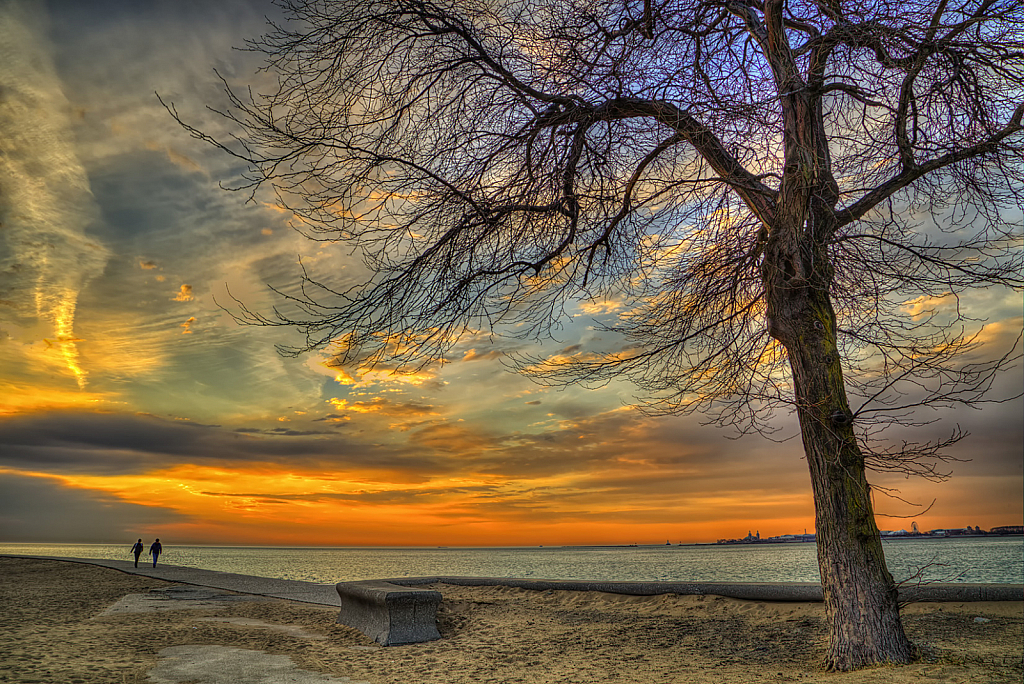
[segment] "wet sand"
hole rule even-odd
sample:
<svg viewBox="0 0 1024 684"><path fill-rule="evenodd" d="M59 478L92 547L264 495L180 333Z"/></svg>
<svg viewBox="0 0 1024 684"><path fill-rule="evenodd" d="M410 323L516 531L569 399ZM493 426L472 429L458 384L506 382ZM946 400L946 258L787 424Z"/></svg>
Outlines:
<svg viewBox="0 0 1024 684"><path fill-rule="evenodd" d="M84 564L0 557L0 682L88 683L224 681L213 672L185 674L172 666L177 660L203 664L230 653L259 670L263 661L287 667L310 682L366 681L375 684L460 684L474 682L579 682L746 684L750 682L879 682L1019 683L1023 680L1024 606L1021 602L914 603L904 611L907 632L921 651L921 660L909 666L873 668L852 673L826 673L820 669L825 639L822 604L756 602L714 597L668 595L641 597L590 592L536 591L515 588L433 585L444 597L439 614L440 641L384 649L351 628L335 624L336 608L197 589ZM235 668L236 681L250 681Z"/></svg>

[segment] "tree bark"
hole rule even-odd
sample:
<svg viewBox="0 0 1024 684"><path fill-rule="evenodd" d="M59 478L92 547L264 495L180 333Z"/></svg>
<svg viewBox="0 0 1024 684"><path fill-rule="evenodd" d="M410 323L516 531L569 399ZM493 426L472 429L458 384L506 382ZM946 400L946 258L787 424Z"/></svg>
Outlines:
<svg viewBox="0 0 1024 684"><path fill-rule="evenodd" d="M854 434L838 349L836 317L829 297L834 277L828 246L837 229L835 208L839 195L832 169L820 98L812 96L802 78L785 33L784 0L766 0L763 28L748 17L754 37L759 41L772 68L782 107L785 159L773 217L766 224L768 235L761 264L769 333L787 349L803 445L810 472L815 505L818 558L829 632L829 647L825 667L835 670L849 670L871 664L909 662L915 654L901 623L896 585L886 566L880 535L875 520L863 457Z"/></svg>
<svg viewBox="0 0 1024 684"><path fill-rule="evenodd" d="M836 342L836 320L823 274L828 270L823 261L809 271L809 260L785 247L799 247L800 239L793 235L793 241L780 241L782 249L768 251L766 275L769 299L769 330L787 348L803 444L810 472L815 506L818 559L829 631L829 648L825 664L829 670L850 670L873 664L911 662L916 651L906 636L899 616L897 587L886 565L879 531L875 521L863 455L856 442Z"/></svg>

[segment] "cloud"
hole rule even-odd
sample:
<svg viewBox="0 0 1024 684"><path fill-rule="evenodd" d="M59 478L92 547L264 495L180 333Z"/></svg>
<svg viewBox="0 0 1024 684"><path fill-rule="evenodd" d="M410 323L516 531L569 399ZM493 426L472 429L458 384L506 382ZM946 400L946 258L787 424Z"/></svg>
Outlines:
<svg viewBox="0 0 1024 684"><path fill-rule="evenodd" d="M168 146L161 147L158 143L152 142L146 142L146 148L152 150L165 152L169 161L176 166L186 171L203 174L208 177L208 172L197 162L186 155L179 152Z"/></svg>
<svg viewBox="0 0 1024 684"><path fill-rule="evenodd" d="M107 394L63 387L41 386L39 382L33 378L15 377L12 372L8 377L0 379L0 415L77 408L92 409L110 399ZM8 361L2 353L5 345L0 345L0 365L7 365Z"/></svg>
<svg viewBox="0 0 1024 684"><path fill-rule="evenodd" d="M403 473L402 479L418 478L429 472L446 472L448 468L429 455L413 453L404 446L362 442L356 439L318 431L261 429L257 434L244 427L242 432L215 425L204 425L185 420L168 420L149 415L63 411L15 415L0 419L0 466L21 471L86 475L140 474L184 464L200 464L229 466L284 465L291 467L324 468L334 471L348 469Z"/></svg>
<svg viewBox="0 0 1024 684"><path fill-rule="evenodd" d="M946 292L939 296L922 295L912 299L905 301L900 304L901 310L915 320L935 314L943 310L947 310L957 303L951 292Z"/></svg>
<svg viewBox="0 0 1024 684"><path fill-rule="evenodd" d="M586 301L579 303L578 307L582 313L577 315L605 315L625 308L625 303L619 298L606 299Z"/></svg>
<svg viewBox="0 0 1024 684"><path fill-rule="evenodd" d="M298 430L276 427L278 428L236 428L235 432L244 434L265 435L303 436L318 435L333 435L333 432L319 430Z"/></svg>
<svg viewBox="0 0 1024 684"><path fill-rule="evenodd" d="M170 523L178 523L189 520L188 516L168 508L128 503L105 493L69 487L55 478L19 475L8 472L0 472L0 540L7 542L65 542L72 540L82 543L122 542L129 545L136 537L145 535L148 528Z"/></svg>
<svg viewBox="0 0 1024 684"><path fill-rule="evenodd" d="M5 3L0 12L0 55L5 67L0 72L0 197L0 242L6 255L0 262L0 299L7 302L13 315L26 323L23 342L46 337L49 345L31 360L63 369L84 389L88 373L80 363L74 322L79 295L85 285L102 272L109 251L86 231L99 220L99 212L91 192L89 179L77 154L71 124L71 107L64 94L43 29L21 3Z"/></svg>
<svg viewBox="0 0 1024 684"><path fill-rule="evenodd" d="M338 384L351 387L355 389L363 389L391 385L407 385L415 387L437 383L437 372L430 369L424 369L413 372L399 372L395 369L379 365L373 368L365 367L347 370L336 365L332 365L333 361L321 361L319 364L330 373Z"/></svg>
<svg viewBox="0 0 1024 684"><path fill-rule="evenodd" d="M191 284L182 284L178 292L172 301L184 302L193 301L193 289Z"/></svg>
<svg viewBox="0 0 1024 684"><path fill-rule="evenodd" d="M492 451L499 443L496 436L489 434L482 428L453 423L439 421L421 428L411 434L410 441L413 445L450 456L454 458L480 460L482 453Z"/></svg>
<svg viewBox="0 0 1024 684"><path fill-rule="evenodd" d="M437 406L413 402L397 402L385 397L378 396L366 401L350 401L345 399L333 398L328 401L335 409L343 414L351 413L364 414L372 413L392 417L418 417L438 414Z"/></svg>
<svg viewBox="0 0 1024 684"><path fill-rule="evenodd" d="M503 352L496 350L489 350L482 353L478 352L474 347L464 352L461 361L465 362L485 360L493 360L501 358L503 356Z"/></svg>

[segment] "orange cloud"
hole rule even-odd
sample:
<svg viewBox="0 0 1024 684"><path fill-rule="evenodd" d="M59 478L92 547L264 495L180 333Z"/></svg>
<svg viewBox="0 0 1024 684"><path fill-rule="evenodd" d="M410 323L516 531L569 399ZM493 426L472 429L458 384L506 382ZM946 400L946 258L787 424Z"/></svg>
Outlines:
<svg viewBox="0 0 1024 684"><path fill-rule="evenodd" d="M915 320L938 312L952 305L955 300L951 299L952 292L947 292L939 296L932 296L922 295L913 299L902 302L901 307L905 313L911 316Z"/></svg>
<svg viewBox="0 0 1024 684"><path fill-rule="evenodd" d="M192 293L193 289L191 285L187 284L182 284L176 296L171 301L185 302L192 301L194 298Z"/></svg>
<svg viewBox="0 0 1024 684"><path fill-rule="evenodd" d="M437 379L437 373L428 370L406 373L398 373L390 369L378 368L359 368L350 373L345 370L323 364L334 376L335 381L342 385L358 388L363 388L383 384L393 384L418 386Z"/></svg>
<svg viewBox="0 0 1024 684"><path fill-rule="evenodd" d="M41 386L37 383L30 386L0 380L0 415L8 415L75 408L91 409L111 399L111 394L97 392L87 392L52 386Z"/></svg>
<svg viewBox="0 0 1024 684"><path fill-rule="evenodd" d="M436 414L435 408L431 405L394 402L383 397L376 397L369 401L357 401L351 402L343 399L333 398L328 401L336 410L355 413L375 413L390 416L420 416Z"/></svg>
<svg viewBox="0 0 1024 684"><path fill-rule="evenodd" d="M625 306L621 299L607 299L603 300L598 300L582 302L578 305L582 313L577 315L598 315L610 313L615 311L622 310Z"/></svg>
<svg viewBox="0 0 1024 684"><path fill-rule="evenodd" d="M492 350L482 353L478 353L474 347L465 352L461 360L464 362L483 360L492 360L500 358L504 355L503 352L496 350Z"/></svg>

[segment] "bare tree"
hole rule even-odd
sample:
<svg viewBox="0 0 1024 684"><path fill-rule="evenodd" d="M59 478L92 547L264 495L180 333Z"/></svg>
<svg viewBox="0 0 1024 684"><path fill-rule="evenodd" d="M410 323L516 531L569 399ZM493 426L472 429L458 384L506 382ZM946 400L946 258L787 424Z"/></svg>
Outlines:
<svg viewBox="0 0 1024 684"><path fill-rule="evenodd" d="M700 411L741 430L771 431L774 410L795 410L813 485L819 562L829 624L828 668L844 670L878 662L908 662L914 653L899 619L896 585L885 564L865 464L938 474L920 461L951 441L891 448L875 443L888 424L914 422L916 408L978 402L1008 357L979 362L960 307L945 305L972 288L1021 287L1020 235L1024 168L1024 3L1009 0L280 0L288 19L251 43L279 82L273 93L226 92L231 102L218 112L239 128L235 138L221 141L180 121L191 133L246 161L249 170L235 189L272 188L312 239L342 241L358 248L374 277L359 287L338 292L307 274L278 315L240 310L251 324L296 326L307 338L292 353L327 347L340 365L355 359L414 366L440 359L465 332L514 324L520 335L541 336L559 323L568 301L618 297L633 307L609 328L626 337L621 347L522 360L522 368L551 383L630 377L646 394L650 411Z"/></svg>

